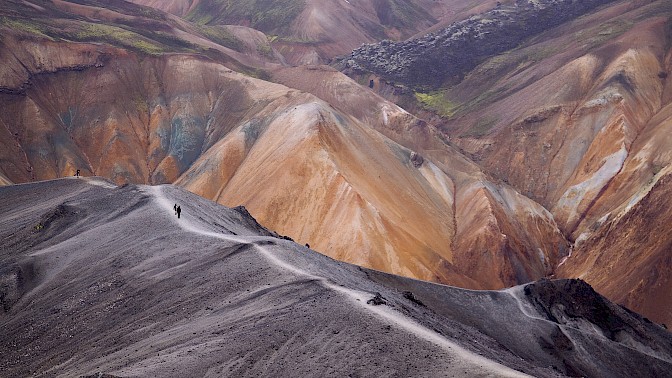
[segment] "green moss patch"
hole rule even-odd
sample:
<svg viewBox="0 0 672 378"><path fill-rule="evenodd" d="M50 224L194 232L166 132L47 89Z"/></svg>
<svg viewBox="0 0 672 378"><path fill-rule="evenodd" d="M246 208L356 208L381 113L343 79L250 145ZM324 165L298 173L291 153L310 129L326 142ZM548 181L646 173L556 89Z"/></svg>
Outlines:
<svg viewBox="0 0 672 378"><path fill-rule="evenodd" d="M54 39L47 34L48 28L41 24L35 22L31 20L23 19L11 19L3 16L0 20L0 26L3 26L13 30L19 31L24 33L41 37L52 40Z"/></svg>
<svg viewBox="0 0 672 378"><path fill-rule="evenodd" d="M149 55L158 55L166 51L163 46L136 33L119 27L101 24L81 23L78 31L69 35L79 41L104 41L116 46L121 46L136 50Z"/></svg>
<svg viewBox="0 0 672 378"><path fill-rule="evenodd" d="M414 93L416 100L420 103L422 107L435 113L443 117L452 117L455 113L459 106L459 105L452 102L447 99L444 92L439 91L425 93L419 92Z"/></svg>
<svg viewBox="0 0 672 378"><path fill-rule="evenodd" d="M625 20L614 20L616 21L607 22L590 29L580 31L574 34L575 40L589 49L593 49L603 44L608 41L618 37L629 30L633 26L633 22Z"/></svg>
<svg viewBox="0 0 672 378"><path fill-rule="evenodd" d="M239 24L246 25L266 33L286 30L292 22L301 12L305 6L304 0L223 0L204 0L191 12L185 18L198 24Z"/></svg>
<svg viewBox="0 0 672 378"><path fill-rule="evenodd" d="M243 42L223 27L217 26L199 25L199 31L208 39L220 45L231 49L240 52L244 52L244 46Z"/></svg>

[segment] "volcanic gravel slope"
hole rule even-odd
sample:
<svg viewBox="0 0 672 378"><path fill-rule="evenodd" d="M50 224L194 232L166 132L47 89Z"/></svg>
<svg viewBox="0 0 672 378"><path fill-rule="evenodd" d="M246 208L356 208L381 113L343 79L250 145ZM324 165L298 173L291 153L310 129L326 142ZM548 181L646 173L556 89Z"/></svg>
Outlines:
<svg viewBox="0 0 672 378"><path fill-rule="evenodd" d="M664 376L672 371L672 337L663 328L605 300L582 281L544 281L503 291L470 291L398 277L338 262L285 239L259 225L243 208L229 209L172 186L117 186L98 178L68 178L0 188L0 370L3 376L76 376L103 373L119 376L521 376L520 371L537 376ZM180 220L171 208L175 202L183 208Z"/></svg>

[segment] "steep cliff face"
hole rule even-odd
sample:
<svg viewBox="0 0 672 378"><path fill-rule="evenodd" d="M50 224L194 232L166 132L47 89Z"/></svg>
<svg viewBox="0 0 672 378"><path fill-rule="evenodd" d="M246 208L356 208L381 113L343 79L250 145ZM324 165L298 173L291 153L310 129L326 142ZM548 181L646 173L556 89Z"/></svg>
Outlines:
<svg viewBox="0 0 672 378"><path fill-rule="evenodd" d="M672 321L672 301L669 295L672 289L672 279L669 274L672 264L672 257L670 253L672 242L669 237L669 225L672 220L669 199L672 192L670 183L671 179L669 166L646 188L642 198L632 204L630 209L605 221L603 226L576 247L571 256L557 270L557 276L574 277L581 277L592 284L607 296L615 301L644 314L652 320L669 325Z"/></svg>
<svg viewBox="0 0 672 378"><path fill-rule="evenodd" d="M600 218L632 197L651 177L656 164L658 172L665 164L663 157L645 152L664 141L650 134L665 133L666 117L661 112L669 101L666 94L669 49L666 35L670 30L666 18L655 18L642 23L601 48L568 60L566 55L552 57L502 81L493 91L499 90L506 85L519 85L511 93L484 107L447 122L444 130L451 134L453 141L477 159L487 170L509 182L527 195L538 200L552 211L566 233L576 240ZM539 72L547 66L555 66L553 71ZM553 96L541 96L544 92ZM648 134L641 134L647 128Z"/></svg>

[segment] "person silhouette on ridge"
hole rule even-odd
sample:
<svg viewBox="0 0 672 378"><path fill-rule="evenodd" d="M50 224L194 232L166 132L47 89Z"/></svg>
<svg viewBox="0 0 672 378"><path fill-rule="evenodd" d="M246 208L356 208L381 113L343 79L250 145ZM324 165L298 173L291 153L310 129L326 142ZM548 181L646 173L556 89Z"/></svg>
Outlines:
<svg viewBox="0 0 672 378"><path fill-rule="evenodd" d="M175 215L177 215L177 204L174 204L173 210L174 208Z"/></svg>
<svg viewBox="0 0 672 378"><path fill-rule="evenodd" d="M180 218L181 210L180 206L177 206L176 211L178 219Z"/></svg>
<svg viewBox="0 0 672 378"><path fill-rule="evenodd" d="M77 169L76 172L75 176L78 177L80 176L80 169Z"/></svg>

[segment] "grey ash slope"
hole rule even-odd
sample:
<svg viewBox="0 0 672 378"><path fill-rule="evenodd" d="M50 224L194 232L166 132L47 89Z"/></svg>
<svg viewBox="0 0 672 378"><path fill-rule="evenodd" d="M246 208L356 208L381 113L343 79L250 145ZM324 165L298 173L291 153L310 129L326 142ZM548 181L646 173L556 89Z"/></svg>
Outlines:
<svg viewBox="0 0 672 378"><path fill-rule="evenodd" d="M605 301L582 282L572 281L543 282L498 292L467 291L384 274L335 261L289 241L276 238L244 212L226 208L174 187L115 186L98 179L64 179L0 188L0 356L2 376L76 376L102 372L118 376L465 376L517 376L516 370L537 376L664 376L672 371L672 337L662 328ZM179 220L171 214L174 201L183 207L183 218ZM377 305L366 303L379 293Z"/></svg>

